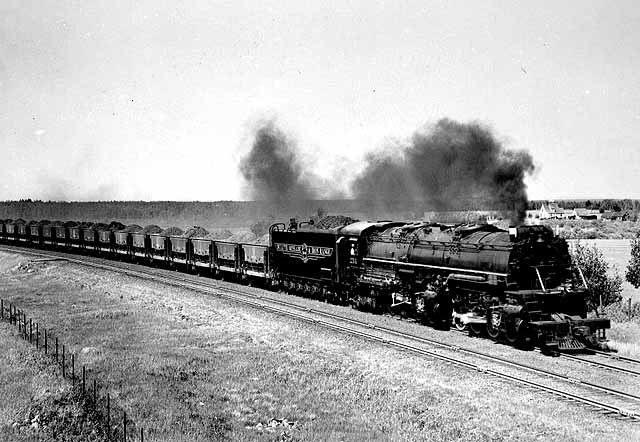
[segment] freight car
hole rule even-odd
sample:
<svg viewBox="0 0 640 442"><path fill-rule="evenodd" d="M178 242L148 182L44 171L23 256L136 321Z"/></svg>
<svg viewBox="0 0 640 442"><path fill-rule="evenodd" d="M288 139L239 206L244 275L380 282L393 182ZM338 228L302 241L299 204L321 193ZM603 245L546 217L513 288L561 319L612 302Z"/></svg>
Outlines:
<svg viewBox="0 0 640 442"><path fill-rule="evenodd" d="M318 229L309 224L292 221L288 224L274 224L269 231L269 245L244 244L226 241L127 231L118 223L81 228L71 224L63 225L64 233L52 234L51 224L45 221L33 225L27 240L29 245L68 248L73 247L110 257L127 257L163 265L172 265L233 280L241 280L287 291L291 293L379 312L389 312L414 318L437 327L448 328L452 325L473 335L483 335L521 347L539 346L546 350L580 350L586 347L606 348L605 330L611 326L609 320L601 317L588 318L586 305L587 283L579 268L572 265L566 241L556 237L550 229L542 226L521 226L505 230L489 225L453 225L432 223L378 222L358 222L332 229ZM7 243L18 243L22 237L17 227L26 222L6 220L2 225L0 239Z"/></svg>

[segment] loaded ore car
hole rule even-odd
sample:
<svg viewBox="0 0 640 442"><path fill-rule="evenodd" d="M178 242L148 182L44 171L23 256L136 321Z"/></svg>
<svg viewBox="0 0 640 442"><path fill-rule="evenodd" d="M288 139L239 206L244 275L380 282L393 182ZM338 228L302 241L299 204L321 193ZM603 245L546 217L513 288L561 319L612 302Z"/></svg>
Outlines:
<svg viewBox="0 0 640 442"><path fill-rule="evenodd" d="M105 251L111 252L115 252L115 239L114 232L107 227L106 228L102 228L98 229L98 246L100 250Z"/></svg>
<svg viewBox="0 0 640 442"><path fill-rule="evenodd" d="M5 224L6 238L8 242L13 242L17 241L16 234L16 230L17 232L15 221L11 221Z"/></svg>
<svg viewBox="0 0 640 442"><path fill-rule="evenodd" d="M53 226L54 241L56 245L65 247L68 243L68 230L66 224L57 224Z"/></svg>
<svg viewBox="0 0 640 442"><path fill-rule="evenodd" d="M168 236L167 246L168 248L167 255L169 259L172 263L176 263L183 264L187 265L189 256L188 253L188 238L181 236Z"/></svg>
<svg viewBox="0 0 640 442"><path fill-rule="evenodd" d="M46 246L50 247L54 245L54 234L51 223L47 220L43 220L42 222L41 220L42 228L42 243Z"/></svg>
<svg viewBox="0 0 640 442"><path fill-rule="evenodd" d="M5 225L7 222L7 220L1 219L0 220L0 242L2 242L6 241L6 229Z"/></svg>
<svg viewBox="0 0 640 442"><path fill-rule="evenodd" d="M115 252L120 254L127 255L131 255L131 237L130 232L121 230L113 233L114 237L114 248Z"/></svg>
<svg viewBox="0 0 640 442"><path fill-rule="evenodd" d="M35 221L29 221L29 227L30 243L33 245L38 245L42 243L42 228L39 222Z"/></svg>
<svg viewBox="0 0 640 442"><path fill-rule="evenodd" d="M148 251L150 247L150 242L149 235L142 232L134 232L130 234L131 242L131 252L133 256L148 258L149 256Z"/></svg>
<svg viewBox="0 0 640 442"><path fill-rule="evenodd" d="M206 268L210 270L212 269L213 259L213 241L208 239L198 238L192 238L189 242L191 261L194 266L198 268Z"/></svg>
<svg viewBox="0 0 640 442"><path fill-rule="evenodd" d="M30 232L28 226L26 222L21 222L16 224L17 234L17 238L18 242L22 242L27 243L29 242Z"/></svg>
<svg viewBox="0 0 640 442"><path fill-rule="evenodd" d="M240 268L243 279L265 281L270 277L269 262L269 250L267 245L240 244L240 250L241 254L240 259Z"/></svg>
<svg viewBox="0 0 640 442"><path fill-rule="evenodd" d="M214 241L213 250L213 259L216 275L225 277L226 276L236 276L239 271L239 253L238 249L239 245L236 243L221 241Z"/></svg>
<svg viewBox="0 0 640 442"><path fill-rule="evenodd" d="M78 224L69 227L69 247L76 248L82 248L82 227Z"/></svg>
<svg viewBox="0 0 640 442"><path fill-rule="evenodd" d="M99 250L98 235L97 226L94 224L92 224L82 229L82 240L81 244L82 248L90 250Z"/></svg>
<svg viewBox="0 0 640 442"><path fill-rule="evenodd" d="M168 237L164 236L160 234L149 234L150 241L150 245L149 252L151 259L157 260L166 261L167 257L167 243Z"/></svg>

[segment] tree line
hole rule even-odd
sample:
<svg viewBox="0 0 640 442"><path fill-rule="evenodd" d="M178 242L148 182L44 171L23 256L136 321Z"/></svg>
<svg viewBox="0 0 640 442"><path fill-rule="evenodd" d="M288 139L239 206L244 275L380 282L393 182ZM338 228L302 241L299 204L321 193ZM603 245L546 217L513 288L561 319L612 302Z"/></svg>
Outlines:
<svg viewBox="0 0 640 442"><path fill-rule="evenodd" d="M619 212L620 211L627 211L636 213L640 212L640 200L636 199L583 199L579 200L555 200L559 205L565 209L571 210L577 208L583 208L595 210L602 210ZM540 209L541 205L547 203L547 200L530 200L528 204L528 210L535 210Z"/></svg>

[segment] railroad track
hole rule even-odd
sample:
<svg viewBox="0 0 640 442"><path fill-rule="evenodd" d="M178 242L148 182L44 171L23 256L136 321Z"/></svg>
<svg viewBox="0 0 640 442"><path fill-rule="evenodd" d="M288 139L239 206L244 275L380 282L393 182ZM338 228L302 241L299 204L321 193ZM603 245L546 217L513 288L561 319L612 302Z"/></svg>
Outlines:
<svg viewBox="0 0 640 442"><path fill-rule="evenodd" d="M553 357L575 361L603 369L607 371L612 371L640 377L640 360L617 355L615 353L611 353L595 350L589 350L585 355L579 355L557 352L553 353ZM467 332L455 329L452 329L451 332L467 335ZM536 349L537 352L541 353L540 349ZM597 359L603 358L605 361Z"/></svg>
<svg viewBox="0 0 640 442"><path fill-rule="evenodd" d="M449 344L439 341L331 313L260 295L248 293L246 287L240 288L227 287L213 281L205 281L178 275L156 268L133 269L131 263L113 262L106 263L78 259L69 254L57 251L44 251L0 246L0 250L15 252L43 257L62 257L70 262L163 283L206 294L213 295L266 311L317 325L349 335L384 344L391 347L475 371L585 405L599 411L634 421L640 421L640 396L607 387L467 348ZM585 359L575 357L581 361Z"/></svg>

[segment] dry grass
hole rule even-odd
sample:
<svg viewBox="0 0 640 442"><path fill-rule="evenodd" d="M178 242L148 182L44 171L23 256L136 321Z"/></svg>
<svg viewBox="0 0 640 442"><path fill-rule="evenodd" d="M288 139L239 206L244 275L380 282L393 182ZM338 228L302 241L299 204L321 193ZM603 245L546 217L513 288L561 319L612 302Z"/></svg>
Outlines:
<svg viewBox="0 0 640 442"><path fill-rule="evenodd" d="M149 440L221 440L262 441L266 440L345 441L380 440L384 441L513 440L610 440L640 439L640 430L629 424L474 373L277 317L186 291L57 262L20 266L22 259L0 253L0 295L22 306L39 320L55 328L94 375L110 385L115 401L149 432ZM272 418L284 418L296 425L264 428Z"/></svg>
<svg viewBox="0 0 640 442"><path fill-rule="evenodd" d="M608 334L610 341L610 346L618 351L621 356L626 356L640 359L640 324L636 322L629 322L619 323L613 322L611 329Z"/></svg>
<svg viewBox="0 0 640 442"><path fill-rule="evenodd" d="M2 321L0 328L0 396L0 439L4 442L14 441L19 442L42 440L87 441L104 440L104 428L90 403L76 390L72 389L68 381L62 379L52 360L21 339L14 327Z"/></svg>

